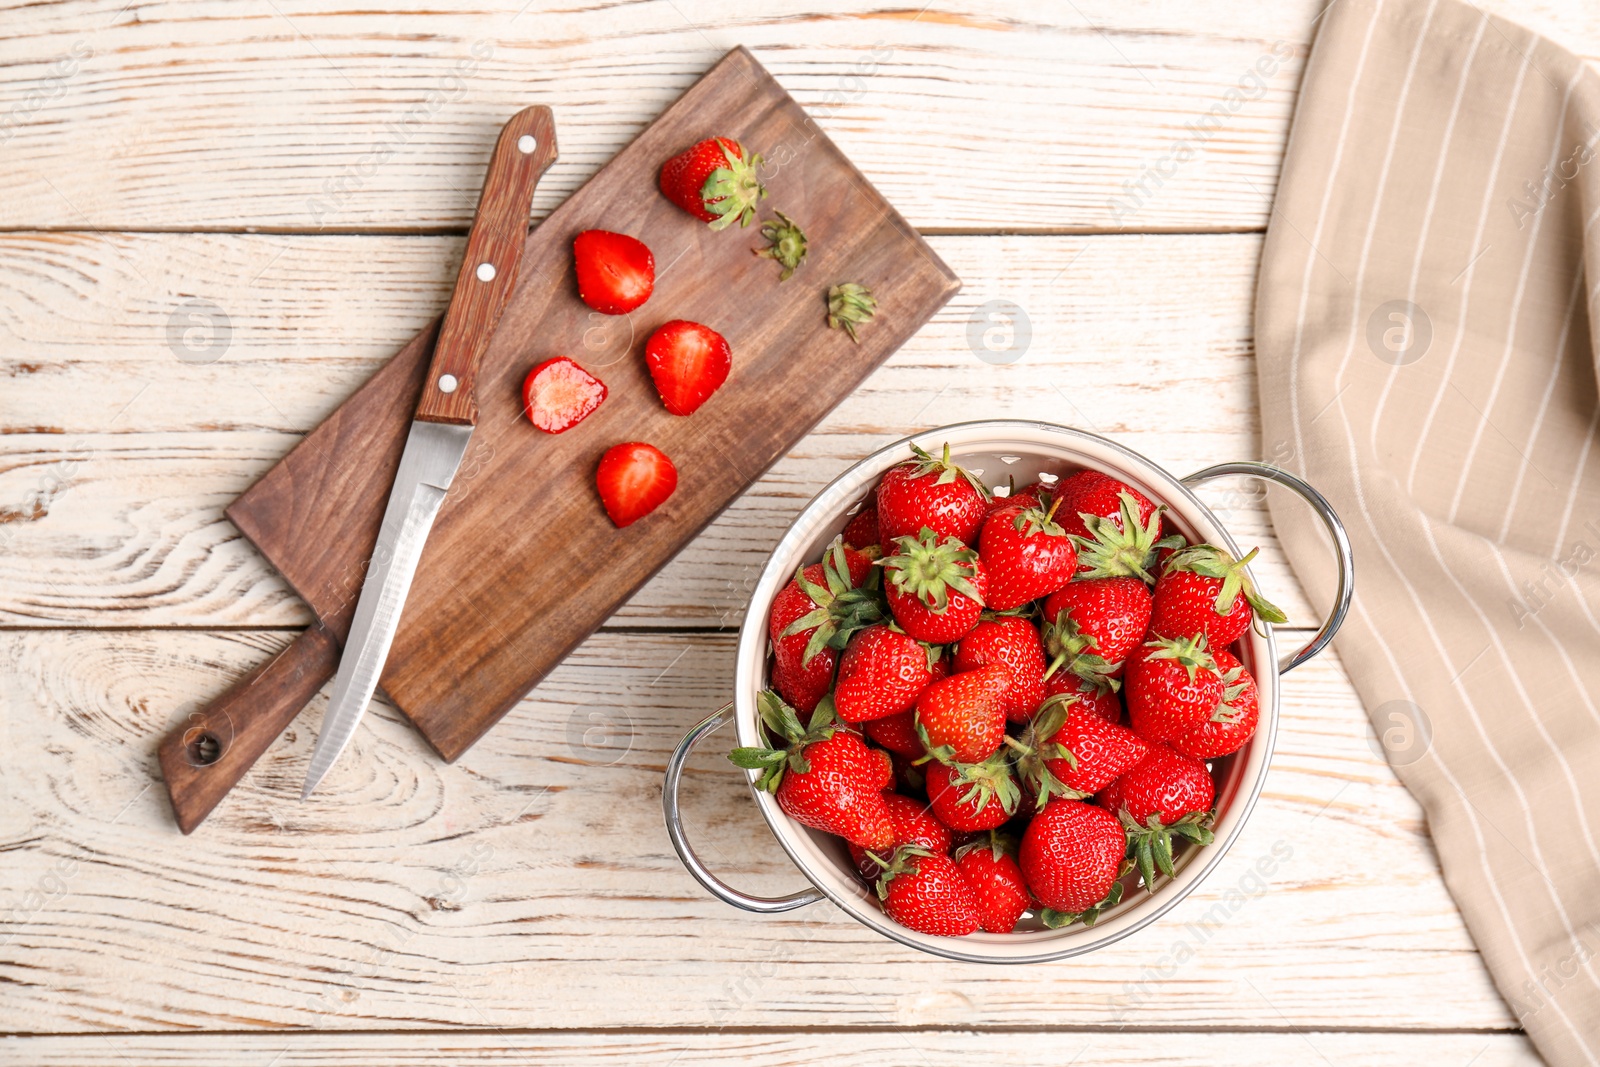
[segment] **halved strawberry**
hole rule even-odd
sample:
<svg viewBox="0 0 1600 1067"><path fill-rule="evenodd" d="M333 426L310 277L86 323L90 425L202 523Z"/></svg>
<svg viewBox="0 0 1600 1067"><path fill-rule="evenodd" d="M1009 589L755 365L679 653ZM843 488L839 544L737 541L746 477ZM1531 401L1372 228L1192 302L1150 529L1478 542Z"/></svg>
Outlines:
<svg viewBox="0 0 1600 1067"><path fill-rule="evenodd" d="M655 446L640 442L629 442L614 446L605 453L600 462L596 476L597 490L608 515L617 527L625 527L652 512L669 498L676 489L678 478L677 470L669 458Z"/></svg>
<svg viewBox="0 0 1600 1067"><path fill-rule="evenodd" d="M644 304L652 294L655 274L653 254L644 243L630 236L601 230L586 230L573 239L579 297L594 310L611 315L625 314Z"/></svg>
<svg viewBox="0 0 1600 1067"><path fill-rule="evenodd" d="M675 415L688 416L698 409L726 380L731 368L731 350L726 340L715 331L701 324L684 320L672 320L653 331L646 345L646 360L652 378L667 410Z"/></svg>
<svg viewBox="0 0 1600 1067"><path fill-rule="evenodd" d="M607 396L607 386L567 357L556 357L538 365L530 371L523 385L524 412L536 427L548 433L557 434L571 428L597 409Z"/></svg>
<svg viewBox="0 0 1600 1067"><path fill-rule="evenodd" d="M762 162L762 156L748 154L740 143L727 137L712 137L700 141L664 163L659 174L659 188L669 200L698 219L711 224L712 230L721 230L736 222L745 227L755 218L755 205L768 194L760 180L757 169Z"/></svg>

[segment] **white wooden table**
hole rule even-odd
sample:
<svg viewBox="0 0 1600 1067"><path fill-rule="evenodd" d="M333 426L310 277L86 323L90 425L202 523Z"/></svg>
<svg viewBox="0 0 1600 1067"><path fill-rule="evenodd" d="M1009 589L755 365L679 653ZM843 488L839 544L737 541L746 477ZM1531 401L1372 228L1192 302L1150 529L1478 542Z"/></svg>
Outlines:
<svg viewBox="0 0 1600 1067"><path fill-rule="evenodd" d="M661 824L659 782L667 752L689 724L725 697L746 590L791 515L851 459L902 433L981 415L1051 418L1110 434L1177 471L1260 453L1250 322L1253 275L1319 0L973 1L887 8L840 0L803 12L778 3L389 3L362 10L324 0L89 0L51 5L12 1L0 16L0 680L4 735L0 830L0 1033L0 1063L38 1065L540 1062L934 1064L996 1054L1015 1064L1194 1062L1491 1065L1538 1062L1491 983L1447 893L1418 808L1384 764L1336 656L1325 656L1288 680L1276 761L1247 833L1208 884L1157 926L1082 960L1010 970L944 963L879 939L826 905L771 919L735 913L703 893L676 862ZM563 155L538 193L535 215L549 212L730 46L754 51L965 279L964 292L457 765L442 766L393 711L374 716L314 801L296 800L313 732L297 723L192 839L177 834L155 769L157 738L309 622L305 608L221 516L221 509L443 306L495 128L530 101L556 107ZM686 798L695 834L732 880L768 892L799 885L734 775L711 753L697 763ZM1265 546L1259 576L1300 623L1316 619L1278 554L1259 499L1212 494L1241 541ZM1600 54L1600 11L1580 0L1494 5L1591 56ZM1191 161L1131 194L1193 122L1242 84L1245 98ZM1022 308L1015 363L977 358L991 300ZM1269 881L1247 873L1273 848L1293 850ZM1279 59L1257 86L1246 75L1263 56Z"/></svg>

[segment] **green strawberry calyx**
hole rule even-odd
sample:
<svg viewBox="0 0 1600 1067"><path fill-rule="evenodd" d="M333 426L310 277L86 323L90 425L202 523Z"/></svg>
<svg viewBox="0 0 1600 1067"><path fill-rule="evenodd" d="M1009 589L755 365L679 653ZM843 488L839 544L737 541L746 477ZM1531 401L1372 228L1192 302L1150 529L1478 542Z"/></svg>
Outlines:
<svg viewBox="0 0 1600 1067"><path fill-rule="evenodd" d="M930 527L923 527L918 536L905 535L894 541L900 551L875 562L888 571L888 581L898 592L918 598L933 614L943 614L949 606L949 592L953 590L982 605L983 599L973 582L977 572L978 553L950 535L942 538Z"/></svg>
<svg viewBox="0 0 1600 1067"><path fill-rule="evenodd" d="M737 153L730 149L728 142L719 138L718 145L724 155L725 165L714 170L707 176L700 193L705 210L719 217L709 223L711 230L720 231L738 221L741 226L748 226L754 217L757 203L768 195L759 177L758 169L764 159L758 154L750 155L736 142Z"/></svg>
<svg viewBox="0 0 1600 1067"><path fill-rule="evenodd" d="M1012 835L991 829L977 838L958 847L952 854L952 859L958 862L968 853L980 850L988 851L996 861L1005 856L1017 857L1020 848L1018 840Z"/></svg>
<svg viewBox="0 0 1600 1067"><path fill-rule="evenodd" d="M794 581L817 607L788 625L779 636L785 636L812 631L802 656L802 665L806 664L826 646L842 650L856 632L883 620L886 614L877 589L877 571L871 571L861 587L852 586L846 552L841 538L835 538L822 560L824 581L821 585L806 578L803 567L797 568Z"/></svg>
<svg viewBox="0 0 1600 1067"><path fill-rule="evenodd" d="M910 446L916 463L907 476L909 480L919 479L935 472L939 473L935 485L944 485L954 482L957 477L965 479L985 502L992 499L991 492L977 475L952 461L950 445L947 441L942 447L942 455L937 458L915 443Z"/></svg>
<svg viewBox="0 0 1600 1067"><path fill-rule="evenodd" d="M1065 530L1053 520L1060 503L1060 499L1054 499L1047 507L1019 506L1013 518L1013 525L1024 539L1040 534L1058 537L1066 536Z"/></svg>
<svg viewBox="0 0 1600 1067"><path fill-rule="evenodd" d="M1151 660L1168 659L1185 668L1192 682L1198 670L1216 671L1216 663L1208 648L1204 633L1186 637L1176 638L1155 637L1145 643L1145 647L1153 650L1146 658Z"/></svg>
<svg viewBox="0 0 1600 1067"><path fill-rule="evenodd" d="M865 286L852 282L836 284L828 290L826 296L828 312L827 323L830 329L844 329L853 342L859 343L857 327L873 321L877 307L877 301Z"/></svg>
<svg viewBox="0 0 1600 1067"><path fill-rule="evenodd" d="M1229 670L1221 675L1224 686L1223 695L1209 720L1216 723L1237 724L1245 715L1244 709L1235 707L1233 702L1247 689L1247 683L1243 680L1244 670L1241 666Z"/></svg>
<svg viewBox="0 0 1600 1067"><path fill-rule="evenodd" d="M923 846L912 844L903 844L896 847L890 859L886 862L878 855L870 851L866 853L882 870L876 881L876 891L880 900L886 899L889 883L900 875L917 873L919 866L916 861L923 857L931 857L934 853Z"/></svg>
<svg viewBox="0 0 1600 1067"><path fill-rule="evenodd" d="M728 755L729 761L742 769L760 771L756 786L769 792L776 792L786 771L805 775L811 768L803 752L810 744L830 738L837 731L836 714L831 694L822 698L813 712L809 724L802 724L795 709L789 705L773 690L765 690L757 697L757 709L762 721L773 738L782 744L735 747Z"/></svg>
<svg viewBox="0 0 1600 1067"><path fill-rule="evenodd" d="M766 220L761 226L760 231L763 238L769 242L767 247L753 250L757 256L775 260L784 268L780 275L780 282L788 280L804 261L807 253L807 237L797 224L781 211L774 211L776 218Z"/></svg>
<svg viewBox="0 0 1600 1067"><path fill-rule="evenodd" d="M1006 736L1005 743L1011 750L1017 775L1028 785L1035 798L1036 807L1042 808L1054 797L1077 800L1086 799L1090 794L1068 787L1049 769L1048 761L1064 758L1074 770L1078 764L1077 756L1064 744L1053 740L1065 725L1071 706L1079 700L1076 694L1063 693L1051 696L1043 704L1018 737Z"/></svg>
<svg viewBox="0 0 1600 1067"><path fill-rule="evenodd" d="M1012 773L1010 761L1001 752L978 764L948 763L953 772L949 787L959 791L958 799L961 804L970 806L973 812L981 812L992 802L999 803L1007 815L1014 814L1020 802L1020 790Z"/></svg>
<svg viewBox="0 0 1600 1067"><path fill-rule="evenodd" d="M1048 928L1055 929L1081 922L1086 926L1093 926L1103 912L1119 903L1124 895L1124 886L1121 880L1130 868L1125 863L1118 873L1118 879L1113 885L1105 898L1081 912L1062 912L1047 908L1041 909L1040 916L1042 922Z"/></svg>
<svg viewBox="0 0 1600 1067"><path fill-rule="evenodd" d="M1215 579L1221 579L1222 583L1214 602L1214 609L1219 616L1226 616L1231 612L1237 597L1242 593L1258 618L1270 623L1279 624L1287 622L1287 617L1280 609L1260 595L1255 589L1246 568L1259 552L1259 548L1254 548L1241 559L1236 560L1225 550L1209 544L1198 544L1175 551L1166 561L1163 573L1184 571Z"/></svg>
<svg viewBox="0 0 1600 1067"><path fill-rule="evenodd" d="M1139 824L1124 806L1117 815L1128 837L1130 857L1138 869L1147 893L1154 894L1157 871L1169 878L1174 876L1174 835L1199 846L1210 845L1215 838L1210 826L1214 819L1214 812L1199 812L1186 815L1170 824L1162 824L1158 814L1151 814L1144 825Z"/></svg>
<svg viewBox="0 0 1600 1067"><path fill-rule="evenodd" d="M1119 519L1113 519L1084 512L1078 513L1091 537L1071 536L1078 553L1079 579L1135 576L1152 585L1155 579L1149 570L1159 549L1183 547L1184 539L1176 534L1157 540L1165 505L1156 506L1147 522L1140 522L1139 502L1130 492L1119 493Z"/></svg>
<svg viewBox="0 0 1600 1067"><path fill-rule="evenodd" d="M1113 664L1091 650L1099 647L1097 638L1083 631L1069 611L1061 611L1055 621L1046 622L1042 629L1044 647L1051 660L1043 677L1048 680L1063 666L1081 679L1094 685L1116 691L1120 686L1120 681L1112 676L1121 666L1121 660Z"/></svg>

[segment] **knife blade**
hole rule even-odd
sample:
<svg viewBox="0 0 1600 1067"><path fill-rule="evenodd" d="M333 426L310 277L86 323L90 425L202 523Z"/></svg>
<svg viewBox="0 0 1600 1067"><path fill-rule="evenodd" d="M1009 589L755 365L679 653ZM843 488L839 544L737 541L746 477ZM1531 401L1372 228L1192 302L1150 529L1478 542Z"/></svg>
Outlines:
<svg viewBox="0 0 1600 1067"><path fill-rule="evenodd" d="M385 510L376 546L370 557L323 724L312 753L301 799L309 798L353 738L376 689L431 528L466 453L477 420L476 369L510 297L520 270L533 189L557 154L551 109L537 105L517 113L502 129L491 158L464 257Z"/></svg>

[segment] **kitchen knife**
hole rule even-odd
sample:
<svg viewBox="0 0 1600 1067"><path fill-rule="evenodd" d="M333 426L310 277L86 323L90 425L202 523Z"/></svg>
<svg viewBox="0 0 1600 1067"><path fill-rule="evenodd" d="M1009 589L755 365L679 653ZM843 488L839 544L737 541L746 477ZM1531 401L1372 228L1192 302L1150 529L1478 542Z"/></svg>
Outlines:
<svg viewBox="0 0 1600 1067"><path fill-rule="evenodd" d="M378 684L408 593L430 531L468 448L478 414L475 392L476 369L517 281L533 191L541 174L555 158L553 117L549 107L535 106L518 113L504 126L494 149L452 297L444 317L372 555L369 560L321 729L313 751L301 799L310 796L352 739Z"/></svg>

